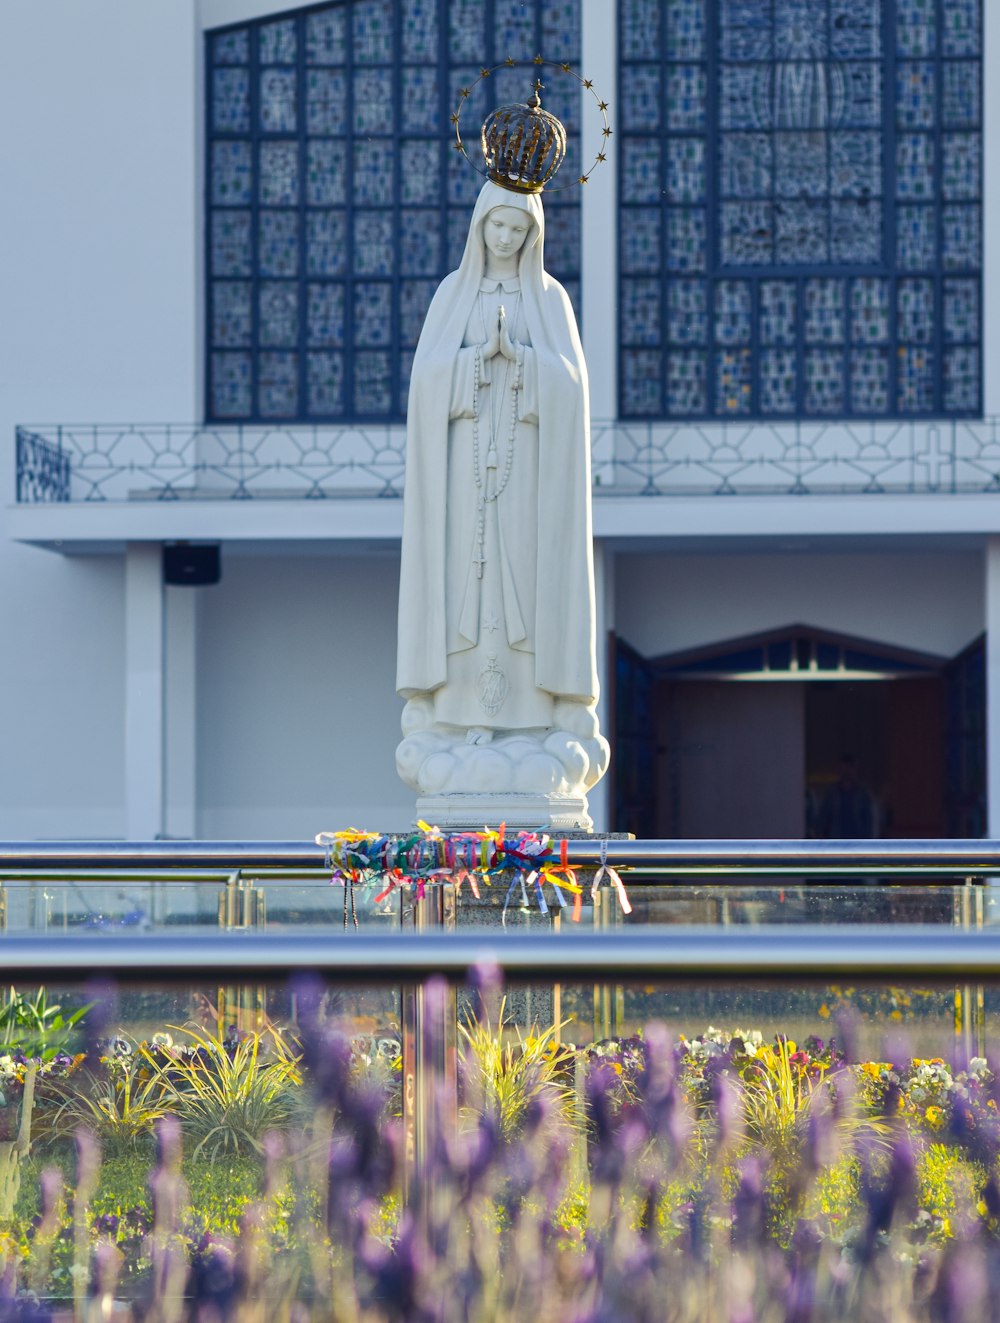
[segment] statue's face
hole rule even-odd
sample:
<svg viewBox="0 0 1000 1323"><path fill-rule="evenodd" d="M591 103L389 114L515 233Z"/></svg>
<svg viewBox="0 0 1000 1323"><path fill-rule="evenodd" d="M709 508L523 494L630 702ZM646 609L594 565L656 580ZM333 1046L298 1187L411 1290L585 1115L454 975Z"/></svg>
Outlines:
<svg viewBox="0 0 1000 1323"><path fill-rule="evenodd" d="M484 243L489 252L498 258L508 258L520 252L532 224L526 212L514 207L501 206L491 210L485 221L483 229Z"/></svg>

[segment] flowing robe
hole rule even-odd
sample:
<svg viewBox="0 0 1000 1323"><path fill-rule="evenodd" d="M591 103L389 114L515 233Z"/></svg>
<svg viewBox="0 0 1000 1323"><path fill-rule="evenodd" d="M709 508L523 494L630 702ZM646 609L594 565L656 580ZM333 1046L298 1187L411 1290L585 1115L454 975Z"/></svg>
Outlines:
<svg viewBox="0 0 1000 1323"><path fill-rule="evenodd" d="M430 697L433 723L516 729L552 726L554 698L567 698L590 705L597 701L590 494L589 411L586 368L571 306L563 288L543 271L544 220L540 200L485 184L474 212L461 266L443 281L431 303L414 359L408 404L406 476L399 612L397 689L405 698ZM473 451L472 390L476 344L483 343L486 320L502 300L510 318L517 300L511 334L523 346L522 383L513 433L514 447L507 483L496 501L486 501L482 577L476 565L478 500ZM499 354L483 365L479 391L479 471L483 482L502 483L507 461L513 366ZM519 256L518 289L483 289L485 257L482 228L488 212L500 206L524 209L533 223ZM497 468L486 469L491 440L496 453ZM501 690L503 701L489 712Z"/></svg>

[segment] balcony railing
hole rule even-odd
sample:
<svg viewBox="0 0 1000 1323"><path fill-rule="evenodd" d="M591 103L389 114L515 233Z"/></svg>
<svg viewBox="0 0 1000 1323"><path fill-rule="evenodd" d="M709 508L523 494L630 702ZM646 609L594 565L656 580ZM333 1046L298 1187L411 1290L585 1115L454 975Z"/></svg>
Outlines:
<svg viewBox="0 0 1000 1323"><path fill-rule="evenodd" d="M902 493L1000 493L1000 418L875 422L628 423L597 420L592 424L594 492L599 496L784 495ZM126 424L18 426L17 431L17 497L18 503L199 500L370 498L401 496L404 480L405 432L401 426L314 427L293 425L213 427L194 424Z"/></svg>

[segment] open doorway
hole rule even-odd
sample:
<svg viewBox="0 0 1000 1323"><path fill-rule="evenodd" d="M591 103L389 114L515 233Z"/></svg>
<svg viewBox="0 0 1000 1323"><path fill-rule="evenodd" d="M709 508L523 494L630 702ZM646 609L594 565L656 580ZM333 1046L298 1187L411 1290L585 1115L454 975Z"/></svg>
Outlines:
<svg viewBox="0 0 1000 1323"><path fill-rule="evenodd" d="M984 797L982 686L976 686L978 643L953 661L793 625L782 631L730 641L693 652L646 660L622 643L616 643L613 769L617 829L652 838L801 838L811 835L864 835L857 816L838 819L828 811L842 777L853 777L871 803L870 833L880 836L927 838L966 834ZM830 829L846 821L856 824L851 832Z"/></svg>

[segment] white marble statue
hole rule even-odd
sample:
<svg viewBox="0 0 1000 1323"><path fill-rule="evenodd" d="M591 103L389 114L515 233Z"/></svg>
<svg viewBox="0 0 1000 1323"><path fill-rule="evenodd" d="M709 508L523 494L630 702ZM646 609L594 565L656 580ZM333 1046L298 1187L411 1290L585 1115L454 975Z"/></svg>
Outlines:
<svg viewBox="0 0 1000 1323"><path fill-rule="evenodd" d="M396 763L401 779L418 791L417 815L451 827L491 823L590 828L586 792L606 771L610 749L598 730L587 373L574 314L564 289L543 268L544 213L539 195L515 192L488 180L476 203L461 265L441 283L431 303L414 358L408 406L406 473L399 614L397 689L406 702Z"/></svg>

